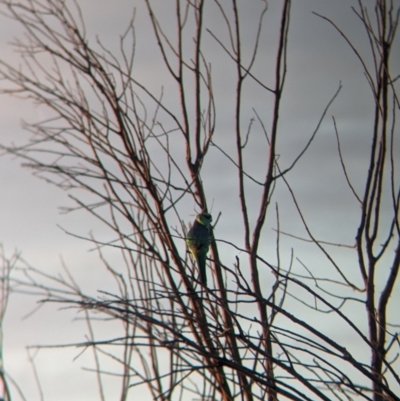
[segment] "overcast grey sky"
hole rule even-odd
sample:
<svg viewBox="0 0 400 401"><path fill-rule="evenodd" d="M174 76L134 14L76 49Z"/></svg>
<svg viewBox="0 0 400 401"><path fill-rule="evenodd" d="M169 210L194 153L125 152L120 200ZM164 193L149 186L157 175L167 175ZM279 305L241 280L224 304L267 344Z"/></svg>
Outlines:
<svg viewBox="0 0 400 401"><path fill-rule="evenodd" d="M336 141L331 116L335 116L341 135L343 151L354 186L359 192L363 188L372 128L373 100L360 64L343 39L327 22L314 15L313 11L331 18L344 30L369 61L367 40L364 29L351 9L358 2L349 0L293 0L288 55L288 74L283 99L278 146L282 166L288 165L307 142L327 104L342 83L342 90L327 114L314 143L294 173L287 176L316 234L320 239L353 245L359 209L345 183L337 155ZM16 248L30 264L53 273L61 270L60 257L81 282L95 290L106 284L99 273L99 261L90 244L65 234L61 228L84 236L93 231L98 236L108 236L105 228L84 213L60 214L59 207L72 204L66 193L34 177L30 171L22 168L20 160L7 156L0 158L0 239L9 255ZM31 400L39 399L25 349L25 345L84 341L84 324L71 321L72 313L51 313L56 307L47 307L27 319L21 320L34 306L30 297L14 296L11 300L4 326L4 354L6 369ZM96 34L109 49L118 51L119 36L125 29L133 12L133 7L137 7L136 24L137 43L136 74L155 88L164 84L167 97L174 94L159 64L160 60L146 13L141 0L81 0L81 5L89 37L93 41ZM88 355L73 360L80 350L41 350L37 358L38 371L47 400L98 400L95 378L92 373L82 372L81 367L93 366ZM210 149L210 159L203 171L209 202L215 213L223 212L215 236L234 242L241 222L231 217L238 214L239 204L232 166L216 157L217 149ZM234 69L229 66L229 60L211 37L205 34L204 41L209 44L208 53L213 60L216 73L215 91L217 100L217 143L229 149L229 136L233 126L233 104L231 80ZM21 119L33 121L46 115L44 110L3 95L0 99L1 142L19 141L27 136L21 127ZM270 0L262 36L259 61L254 71L272 86L271 67L275 60L277 31L281 1ZM281 230L303 236L304 230L283 185L276 188L282 214ZM257 20L263 5L262 0L240 0L241 27L248 44L254 38ZM17 25L0 16L0 55L8 61L18 63L18 56L7 42L22 31ZM244 110L243 127L254 117L253 106L268 120L268 101L263 93L249 85L247 99L251 100ZM259 162L266 158L266 146L260 131L250 138L248 166L256 175ZM206 16L206 23L223 34L221 18L211 7ZM166 27L170 17L172 0L164 0L159 11L165 14ZM319 256L303 246L297 256L317 261ZM352 266L357 260L344 250L338 258ZM185 221L191 221L195 212L193 204L187 204ZM256 196L250 202L250 207L259 210ZM400 65L399 50L392 63ZM106 327L103 334L112 333L112 328ZM290 240L283 244L290 249ZM244 55L249 50L244 46ZM274 227L272 220L268 227Z"/></svg>

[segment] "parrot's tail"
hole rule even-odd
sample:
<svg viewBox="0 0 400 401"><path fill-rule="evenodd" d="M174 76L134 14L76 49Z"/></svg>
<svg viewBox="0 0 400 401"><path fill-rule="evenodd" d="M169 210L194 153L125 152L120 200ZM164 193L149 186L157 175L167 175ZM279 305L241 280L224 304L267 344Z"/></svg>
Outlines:
<svg viewBox="0 0 400 401"><path fill-rule="evenodd" d="M204 257L204 260L198 260L198 264L200 275L200 280L203 285L206 286L207 282L206 269L206 261Z"/></svg>

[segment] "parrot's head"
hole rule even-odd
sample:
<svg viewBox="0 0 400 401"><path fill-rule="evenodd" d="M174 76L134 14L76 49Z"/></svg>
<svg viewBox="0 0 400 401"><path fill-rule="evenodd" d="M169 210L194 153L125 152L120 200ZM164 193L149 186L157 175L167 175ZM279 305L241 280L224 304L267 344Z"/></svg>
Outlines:
<svg viewBox="0 0 400 401"><path fill-rule="evenodd" d="M211 214L204 212L199 214L196 217L196 221L201 224L207 227L209 226L212 220L212 218Z"/></svg>

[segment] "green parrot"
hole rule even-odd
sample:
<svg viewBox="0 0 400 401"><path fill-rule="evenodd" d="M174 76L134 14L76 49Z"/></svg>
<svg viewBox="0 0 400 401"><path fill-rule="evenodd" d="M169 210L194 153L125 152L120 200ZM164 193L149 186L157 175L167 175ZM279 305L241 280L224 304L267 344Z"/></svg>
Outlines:
<svg viewBox="0 0 400 401"><path fill-rule="evenodd" d="M189 250L193 256L197 263L200 273L200 278L203 285L206 285L207 281L206 272L206 256L208 252L211 241L211 237L210 224L212 220L212 216L208 213L204 212L197 215L195 220L191 228L187 234L186 241Z"/></svg>

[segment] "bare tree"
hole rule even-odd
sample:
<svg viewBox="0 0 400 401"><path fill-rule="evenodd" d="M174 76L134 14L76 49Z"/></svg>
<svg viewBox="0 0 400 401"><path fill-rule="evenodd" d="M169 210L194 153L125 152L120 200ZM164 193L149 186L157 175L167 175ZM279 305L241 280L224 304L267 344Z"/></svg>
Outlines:
<svg viewBox="0 0 400 401"><path fill-rule="evenodd" d="M18 260L18 256L14 254L11 258L7 258L4 251L4 249L1 245L0 249L1 271L1 276L0 307L0 379L2 387L1 393L2 397L1 400L10 400L10 390L7 378L6 377L3 356L3 330L2 323L4 319L7 308L10 292L10 281L11 271L15 265L16 261Z"/></svg>
<svg viewBox="0 0 400 401"><path fill-rule="evenodd" d="M283 0L276 38L274 67L263 76L253 70L261 50L263 19L268 13L268 3L262 3L252 45L248 44L240 28L240 5L238 1L175 1L175 31L172 36L152 1L144 0L173 94L172 98L137 78L135 67L136 32L134 19L122 37L119 55L88 39L79 4L62 0L0 0L5 13L23 26L28 35L14 43L24 65L16 67L0 61L3 94L25 96L47 109L49 119L24 125L32 134L32 140L22 146L2 146L4 152L18 155L41 177L69 191L77 206L101 220L116 237L107 243L91 237L107 270L118 286L117 294L101 287L98 297L87 294L70 275L63 279L24 265L11 278L11 288L15 293L33 291L44 301L72 305L85 314L91 341L76 345L93 349L102 399L103 356L119 363L122 388L119 398L125 401L136 386L146 386L152 398L167 400L180 398L266 400L400 400L398 316L392 302L400 265L399 187L395 154L399 103L396 90L398 77L392 75L391 57L400 11L392 0L376 0L371 8L361 0L353 10L365 30L373 61L368 63L338 24L321 15L348 43L368 80L375 105L370 160L362 194L354 187L342 152L339 124L332 120L344 179L361 209L358 227L354 227L355 245L346 248L358 258L358 278L337 261L345 244L326 243L313 233L290 181L290 175L311 145L328 110L341 89L332 97L304 148L290 163L280 162L276 149L286 74L291 0ZM200 284L197 269L185 250L188 204L196 205L197 211L211 211L203 170L217 159L230 162L235 171L241 214L242 241L235 243L214 237L207 273L212 276L207 287ZM221 146L216 128L218 97L215 92L213 62L206 48L211 39L235 67L236 74L231 88L235 98L233 114L236 122L227 146ZM293 251L288 267L283 261L282 238L290 237L298 248L309 243L321 251L332 274L318 275L318 267L298 259ZM307 237L281 232L279 199L274 190L285 186L302 221ZM252 85L263 92L272 106L269 116L254 111L254 122L243 128L245 89ZM123 334L99 343L91 322L99 316L121 322ZM256 131L263 134L268 156L251 172L249 142ZM346 341L316 323L332 318L366 352L362 355L346 347ZM125 263L124 270L109 264L103 252L110 247L119 249ZM268 260L263 252L266 237L272 242L267 223L274 220L276 253ZM223 259L222 246L238 255L233 266ZM224 32L207 24L211 8ZM354 311L363 311L368 329L354 320ZM294 265L303 266L304 274L294 270ZM258 211L252 206L257 192ZM388 209L391 218L382 218Z"/></svg>

